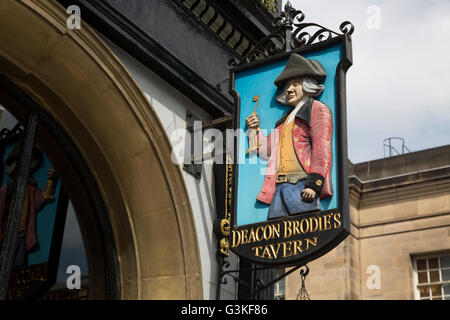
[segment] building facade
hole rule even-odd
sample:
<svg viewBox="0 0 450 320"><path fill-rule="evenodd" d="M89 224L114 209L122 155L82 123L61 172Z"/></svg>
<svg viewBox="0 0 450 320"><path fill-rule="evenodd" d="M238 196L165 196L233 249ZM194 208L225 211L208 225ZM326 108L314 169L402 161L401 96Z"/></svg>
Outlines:
<svg viewBox="0 0 450 320"><path fill-rule="evenodd" d="M273 15L259 2L174 0L168 1L24 0L7 0L0 3L1 28L0 39L1 104L5 109L6 118L35 140L55 169L72 206L73 226L65 225L65 231L78 228L78 243L84 256L83 287L89 298L105 299L215 299L217 294L218 270L216 258L217 240L213 232L213 223L217 217L214 173L212 161L197 165L186 165L181 161L191 146L185 133L192 129L192 121L229 123L234 103L228 93L226 62L232 57L240 57L250 50L259 39L271 32ZM237 288L233 282L221 286L221 298L237 298ZM31 130L27 120L35 114L37 129ZM64 268L80 264L79 260L67 258ZM230 257L231 266L237 267L238 259ZM57 297L63 294L45 294L36 297ZM19 290L9 298L23 298ZM64 238L61 256L67 251ZM3 126L10 134L14 128Z"/></svg>
<svg viewBox="0 0 450 320"><path fill-rule="evenodd" d="M395 300L432 299L450 299L450 146L436 148L358 164L350 164L351 233L340 245L326 255L310 263L310 273L307 277L306 287L312 299L372 299ZM300 274L294 274L286 278L286 299L296 299L300 288Z"/></svg>
<svg viewBox="0 0 450 320"><path fill-rule="evenodd" d="M46 279L30 269L19 269L12 275L19 287L10 290L9 299L24 299L36 280L52 285L33 293L33 298L44 299L228 299L249 298L249 289L228 278L227 284L221 282L217 258L218 240L214 233L214 222L224 214L225 166L214 164L211 159L195 163L192 154L196 120L206 127L222 130L231 126L233 102L228 90L226 62L233 57L243 57L261 39L273 31L272 20L278 13L269 13L260 1L216 0L107 0L1 0L0 6L0 104L4 109L0 142L15 135L35 141L57 174L61 193L66 194L66 205L62 217L54 229L61 247L49 263L39 265L56 279ZM447 283L449 270L450 150L449 146L350 166L351 233L345 241L325 256L311 263L306 285L312 299L407 299L445 296L450 295ZM293 274L258 298L296 299L299 288L299 274ZM285 271L281 269L259 273L240 273L240 279L253 284L258 278L268 282ZM232 255L227 259L230 269L251 268L251 263L241 261ZM69 281L77 272L81 272L79 288L69 288ZM7 166L3 157L1 173L5 174ZM37 213L38 225L45 214ZM282 1L275 1L279 13Z"/></svg>

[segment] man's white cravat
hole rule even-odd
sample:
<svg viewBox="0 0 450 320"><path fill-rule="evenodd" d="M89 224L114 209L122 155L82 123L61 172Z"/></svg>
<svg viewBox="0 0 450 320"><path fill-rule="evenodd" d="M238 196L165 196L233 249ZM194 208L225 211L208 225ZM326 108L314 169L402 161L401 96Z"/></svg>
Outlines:
<svg viewBox="0 0 450 320"><path fill-rule="evenodd" d="M289 124L295 117L298 112L305 103L307 101L307 97L304 97L297 105L294 109L290 114L288 118L288 120L286 124Z"/></svg>

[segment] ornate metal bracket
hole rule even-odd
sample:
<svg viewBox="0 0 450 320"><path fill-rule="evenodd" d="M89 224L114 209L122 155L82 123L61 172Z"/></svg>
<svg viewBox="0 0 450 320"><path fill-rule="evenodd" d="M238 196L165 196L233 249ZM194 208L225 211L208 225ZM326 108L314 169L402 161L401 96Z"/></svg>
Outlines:
<svg viewBox="0 0 450 320"><path fill-rule="evenodd" d="M284 7L284 11L280 13L280 16L273 21L273 25L279 29L259 41L244 57L240 58L233 57L227 63L227 68L231 69L244 64L255 62L282 52L286 52L319 42L325 41L334 37L344 34L351 36L354 31L354 27L352 23L348 21L343 22L339 28L341 34L315 23L304 23L305 16L303 12L292 7L292 5L289 0Z"/></svg>
<svg viewBox="0 0 450 320"><path fill-rule="evenodd" d="M229 82L230 78L228 77L225 78L221 80L216 84L216 88L218 91L222 91L222 86L225 82Z"/></svg>
<svg viewBox="0 0 450 320"><path fill-rule="evenodd" d="M257 298L260 293L264 290L268 288L297 270L300 269L300 274L302 282L301 292L306 292L301 296L306 296L309 300L309 296L307 293L304 285L304 281L310 270L307 265L302 265L296 266L291 269L268 283L264 283L261 279L256 279L254 288L250 283L242 280L239 276L239 272L250 271L254 271L261 270L272 269L272 267L265 267L263 266L254 268L242 269L236 269L226 270L230 267L230 263L226 261L223 256L218 256L219 266L219 272L216 296L219 301L220 299L221 286L227 284L228 282L225 276L231 277L235 282L245 286L252 290L250 296L252 298Z"/></svg>
<svg viewBox="0 0 450 320"><path fill-rule="evenodd" d="M305 270L301 270L300 273L301 283L301 287L297 296L296 300L310 300L310 297L306 289L305 280L310 271L308 266L304 266L307 268Z"/></svg>
<svg viewBox="0 0 450 320"><path fill-rule="evenodd" d="M13 137L22 136L23 136L24 132L23 124L21 123L17 123L11 130L7 128L4 128L0 130L0 141L4 141Z"/></svg>
<svg viewBox="0 0 450 320"><path fill-rule="evenodd" d="M219 239L218 245L219 244L217 253L219 257L229 257L229 243L228 238L230 234L231 222L231 211L232 189L232 173L233 167L232 162L228 154L226 156L226 164L225 193L225 215L223 219L215 221L214 230Z"/></svg>

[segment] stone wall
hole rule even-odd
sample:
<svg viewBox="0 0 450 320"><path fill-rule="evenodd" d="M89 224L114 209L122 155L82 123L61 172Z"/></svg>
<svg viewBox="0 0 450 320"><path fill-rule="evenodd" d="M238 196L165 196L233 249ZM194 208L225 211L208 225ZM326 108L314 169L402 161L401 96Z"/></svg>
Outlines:
<svg viewBox="0 0 450 320"><path fill-rule="evenodd" d="M450 252L450 164L447 156L450 151L450 146L446 146L391 158L356 165L350 164L351 234L336 248L324 256L308 264L310 273L306 281L306 287L312 299L364 299L407 300L416 298L415 289L416 282L412 259L416 255ZM296 299L300 286L300 275L296 272L286 278L286 299ZM379 270L380 282L379 288L367 284L374 274L374 270Z"/></svg>

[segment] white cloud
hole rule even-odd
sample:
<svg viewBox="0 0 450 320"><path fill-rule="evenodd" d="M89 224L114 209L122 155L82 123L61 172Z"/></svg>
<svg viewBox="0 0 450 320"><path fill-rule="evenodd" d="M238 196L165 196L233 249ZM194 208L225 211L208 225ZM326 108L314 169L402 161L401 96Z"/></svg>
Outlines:
<svg viewBox="0 0 450 320"><path fill-rule="evenodd" d="M349 148L349 157L354 163L383 157L383 139L392 136L404 137L408 146L413 152L450 143L450 91L448 87L450 83L450 59L448 59L450 47L450 2L444 0L426 1L409 1L405 0L381 1L348 0L344 1L323 0L309 1L295 0L291 2L295 8L302 10L306 16L305 22L315 22L336 31L342 21L349 20L356 26L353 36L353 56L354 64L348 73L347 82L347 96ZM381 20L380 29L369 29L366 22L370 17L366 10L372 5L380 7Z"/></svg>

